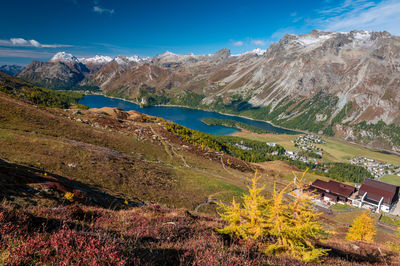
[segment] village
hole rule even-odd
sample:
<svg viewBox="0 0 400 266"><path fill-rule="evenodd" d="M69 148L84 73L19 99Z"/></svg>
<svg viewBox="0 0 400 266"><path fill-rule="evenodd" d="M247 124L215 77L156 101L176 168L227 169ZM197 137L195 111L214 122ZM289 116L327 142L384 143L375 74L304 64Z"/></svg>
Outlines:
<svg viewBox="0 0 400 266"><path fill-rule="evenodd" d="M357 156L359 157L354 157L351 161L350 159L351 164L357 165L363 167L369 171L376 179L380 180L381 177L388 174L389 175L395 175L400 176L400 168L399 166L395 166L389 163L385 163L379 162L373 159L361 156Z"/></svg>
<svg viewBox="0 0 400 266"><path fill-rule="evenodd" d="M306 163L310 163L317 164L321 163L320 159L322 158L323 153L323 149L314 145L315 144L323 144L327 143L318 136L311 134L309 134L304 136L300 136L293 141L295 147L299 148L295 151L286 150L284 155L288 158L293 160L297 160ZM272 146L277 145L273 141L266 144Z"/></svg>
<svg viewBox="0 0 400 266"><path fill-rule="evenodd" d="M367 169L375 179L364 178L362 184L349 185L333 180L326 181L318 179L309 185L308 190L312 191L317 196L314 200L315 205L328 210L336 204L348 207L341 207L344 209L355 209L362 208L369 209L374 212L382 212L391 214L396 216L400 216L399 191L399 186L380 181L381 177L388 174L400 176L400 167L387 163L379 162L373 159L361 156L353 158L350 163ZM293 140L294 146L298 148L296 151L285 150L284 156L290 159L308 163L318 164L323 167L322 161L323 149L314 144L326 144L326 141L315 135L309 134L297 138ZM266 144L273 147L277 145L275 142L267 142ZM237 144L237 146L243 149L248 147L241 145ZM321 168L322 171L327 172L330 170Z"/></svg>
<svg viewBox="0 0 400 266"><path fill-rule="evenodd" d="M319 136L311 134L306 134L308 135L300 136L293 141L295 147L299 148L295 151L286 150L284 155L288 158L293 160L297 160L306 163L321 164L321 160L323 153L323 149L314 144L326 144L326 141ZM373 177L378 180L382 177L386 175L395 175L400 177L400 166L396 166L390 163L380 162L370 158L362 156L357 156L350 160L351 164L363 167L370 172ZM266 143L271 146L275 145L275 143Z"/></svg>
<svg viewBox="0 0 400 266"><path fill-rule="evenodd" d="M319 179L310 184L308 189L313 191L316 196L315 200L315 204L319 206L327 209L331 206L337 204L351 206L351 208L365 208L375 212L383 212L392 214L398 216L400 215L400 204L397 204L399 199L399 186L398 186L379 181L381 177L388 174L400 176L400 167L387 163L383 163L367 157L359 156L354 158L349 162L354 165L360 166L368 170L375 179L364 178L362 184L357 184L353 186L332 180L328 181L324 181ZM314 144L326 144L326 141L315 135L309 134L304 136L300 136L293 141L294 146L299 148L295 151L286 150L284 155L288 158L301 161L307 163L321 164L323 149ZM272 146L277 144L271 142L266 144Z"/></svg>

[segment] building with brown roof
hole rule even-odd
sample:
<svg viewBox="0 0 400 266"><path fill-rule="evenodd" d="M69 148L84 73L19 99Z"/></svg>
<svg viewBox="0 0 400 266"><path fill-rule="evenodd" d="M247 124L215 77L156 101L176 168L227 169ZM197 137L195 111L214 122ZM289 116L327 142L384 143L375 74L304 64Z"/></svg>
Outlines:
<svg viewBox="0 0 400 266"><path fill-rule="evenodd" d="M389 212L392 208L398 201L399 197L399 186L397 186L376 180L365 178L358 192L359 208L365 205L369 206L374 209L378 212L381 210L385 212Z"/></svg>
<svg viewBox="0 0 400 266"><path fill-rule="evenodd" d="M310 185L309 189L314 191L318 194L321 195L321 198L328 201L335 202L335 203L339 201L347 202L350 196L356 191L355 187L331 180L327 182L322 180L317 179Z"/></svg>

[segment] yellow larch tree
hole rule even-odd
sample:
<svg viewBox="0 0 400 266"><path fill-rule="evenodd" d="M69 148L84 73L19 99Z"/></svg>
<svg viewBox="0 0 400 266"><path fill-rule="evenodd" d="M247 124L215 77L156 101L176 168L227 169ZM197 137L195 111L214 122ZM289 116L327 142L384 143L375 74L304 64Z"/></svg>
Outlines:
<svg viewBox="0 0 400 266"><path fill-rule="evenodd" d="M373 242L373 239L376 233L376 231L373 218L369 215L369 211L367 210L366 210L359 216L355 218L352 225L349 229L347 236L346 234L346 239L351 241L355 241L359 240L362 241Z"/></svg>
<svg viewBox="0 0 400 266"><path fill-rule="evenodd" d="M267 225L267 217L266 217L268 206L268 202L264 196L261 193L265 187L258 187L258 182L260 178L257 174L251 179L251 186L248 187L249 193L243 196L243 203L241 204L233 200L232 205L227 205L219 202L219 213L222 218L228 222L227 226L219 230L220 233L227 234L233 234L246 240L256 240L266 235Z"/></svg>
<svg viewBox="0 0 400 266"><path fill-rule="evenodd" d="M269 234L275 239L275 243L270 244L266 251L273 254L288 254L305 262L318 261L322 257L327 255L328 249L318 248L314 245L325 233L318 220L321 213L315 212L312 205L312 200L315 196L311 192L306 190L306 185L304 181L306 170L300 178L293 172L295 177L295 181L287 186L279 192L274 188L274 192L271 201L270 214L268 223L270 226ZM285 199L284 194L289 194L291 199ZM293 190L289 191L292 184Z"/></svg>
<svg viewBox="0 0 400 266"><path fill-rule="evenodd" d="M315 244L325 234L318 220L320 213L315 212L312 207L313 194L305 189L304 177L306 172L300 177L295 176L296 181L289 184L280 191L276 189L275 184L271 199L265 199L261 194L264 187L258 188L257 184L259 177L255 176L252 180L252 184L249 188L249 194L243 197L243 205L233 201L231 205L219 204L221 217L228 222L227 226L218 231L227 234L233 234L246 240L262 240L265 247L264 252L276 255L284 254L288 254L303 261L318 261L327 254L328 250L316 247ZM290 194L290 198L285 196Z"/></svg>

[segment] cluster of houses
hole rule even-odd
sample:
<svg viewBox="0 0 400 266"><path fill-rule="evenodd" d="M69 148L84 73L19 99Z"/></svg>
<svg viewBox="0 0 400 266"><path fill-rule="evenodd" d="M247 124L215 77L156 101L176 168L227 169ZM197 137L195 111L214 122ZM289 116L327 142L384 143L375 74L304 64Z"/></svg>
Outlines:
<svg viewBox="0 0 400 266"><path fill-rule="evenodd" d="M309 186L309 190L313 191L313 193L317 194L317 199L332 204L340 203L347 204L361 208L367 208L377 212L391 212L396 205L399 199L399 186L397 186L372 179L365 178L361 186L352 186L331 180L330 181L316 180Z"/></svg>
<svg viewBox="0 0 400 266"><path fill-rule="evenodd" d="M311 134L306 134L308 135L300 136L296 139L293 141L295 145L296 146L300 147L305 146L307 146L311 144L326 144L326 141L322 140L320 136L315 135Z"/></svg>
<svg viewBox="0 0 400 266"><path fill-rule="evenodd" d="M243 144L243 141L240 141L240 143L236 143L233 145L243 150L252 150L252 148L247 146Z"/></svg>
<svg viewBox="0 0 400 266"><path fill-rule="evenodd" d="M309 162L317 164L317 163L321 163L321 161L315 158L312 158L302 155L298 152L302 151L300 149L296 151L294 151L286 150L284 155L288 158L293 159L291 160L296 160L301 161L306 163Z"/></svg>
<svg viewBox="0 0 400 266"><path fill-rule="evenodd" d="M314 145L315 144L326 144L326 141L322 140L319 136L318 136L310 134L304 136L300 136L293 141L295 147L299 147L297 153L301 151L310 152L314 153L319 156L322 156L322 153L323 149Z"/></svg>
<svg viewBox="0 0 400 266"><path fill-rule="evenodd" d="M380 179L383 176L387 174L400 176L400 167L392 165L393 164L387 163L382 163L370 158L369 158L361 156L357 157L354 157L350 162L355 165L357 165L363 167L369 171L376 179Z"/></svg>
<svg viewBox="0 0 400 266"><path fill-rule="evenodd" d="M306 163L310 163L310 162L315 164L320 163L319 158L311 158L313 157L311 156L307 156L306 157L305 152L309 152L314 154L318 157L322 157L322 155L323 149L314 145L315 144L324 144L327 142L323 140L318 136L311 134L307 134L309 135L300 136L293 141L294 145L299 149L296 151L292 151L288 150L285 152L285 156L293 160L298 160Z"/></svg>

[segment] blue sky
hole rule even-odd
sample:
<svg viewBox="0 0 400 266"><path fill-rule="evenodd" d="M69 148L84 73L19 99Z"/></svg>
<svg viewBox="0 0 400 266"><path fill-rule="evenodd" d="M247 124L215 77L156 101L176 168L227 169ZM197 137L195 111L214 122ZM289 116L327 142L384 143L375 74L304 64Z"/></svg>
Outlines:
<svg viewBox="0 0 400 266"><path fill-rule="evenodd" d="M334 31L349 31L354 29L373 30L377 31L386 30L395 35L400 35L400 0L371 1L367 0L322 0L294 1L214 0L159 0L46 0L1 0L0 19L1 26L0 35L0 64L26 64L34 60L46 61L55 53L61 51L69 52L79 57L87 57L99 54L112 56L125 55L153 56L167 50L176 53L189 53L202 54L213 53L222 48L229 48L233 54L256 48L267 49L272 42L276 42L286 33L304 34L314 29Z"/></svg>

